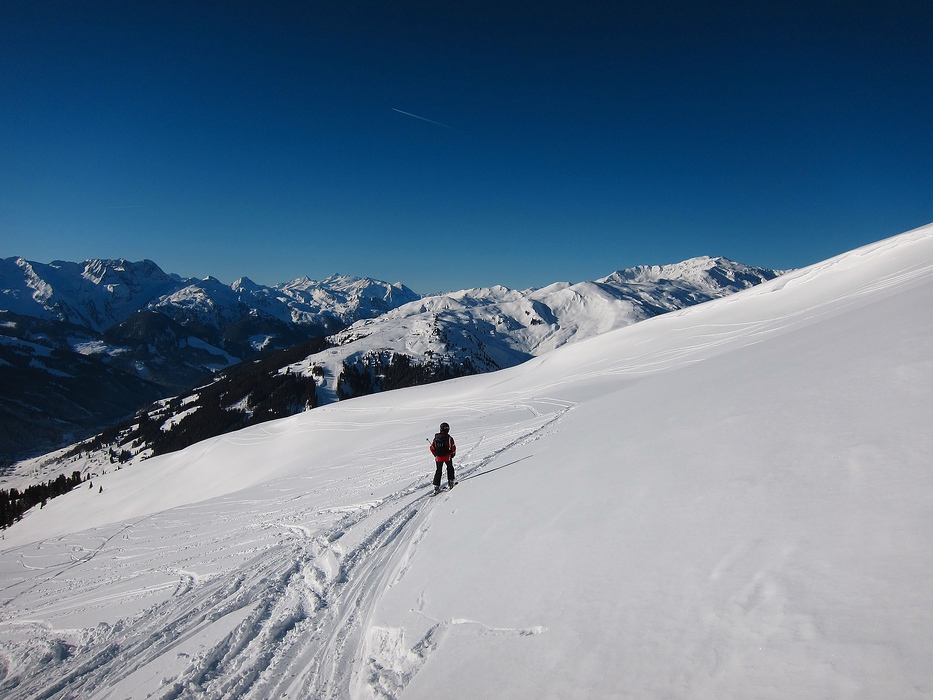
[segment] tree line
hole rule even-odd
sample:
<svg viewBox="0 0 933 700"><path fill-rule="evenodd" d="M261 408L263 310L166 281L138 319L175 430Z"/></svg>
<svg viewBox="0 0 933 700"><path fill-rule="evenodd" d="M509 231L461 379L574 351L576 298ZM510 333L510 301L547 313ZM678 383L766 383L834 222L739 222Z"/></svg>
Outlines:
<svg viewBox="0 0 933 700"><path fill-rule="evenodd" d="M255 360L239 364L218 374L212 382L184 395L147 407L132 418L109 427L96 436L75 446L64 458L109 448L111 462L123 463L133 456L126 446L132 446L133 452L149 449L154 456L180 450L203 440L259 423L288 416L318 406L315 377L280 371L281 366L296 362L326 347L325 339L311 339L287 350L274 352ZM168 426L165 421L184 412L184 416Z"/></svg>
<svg viewBox="0 0 933 700"><path fill-rule="evenodd" d="M388 350L368 352L357 358L343 362L337 385L337 395L340 400L401 388L428 384L454 378L482 373L484 370L478 367L470 356L457 360L450 358L430 358L424 362L418 362L407 355Z"/></svg>
<svg viewBox="0 0 933 700"><path fill-rule="evenodd" d="M61 474L55 479L42 483L29 486L20 492L17 488L5 489L0 489L0 528L4 529L21 519L25 512L36 505L44 506L49 499L65 494L84 481L80 471L74 471L70 477Z"/></svg>

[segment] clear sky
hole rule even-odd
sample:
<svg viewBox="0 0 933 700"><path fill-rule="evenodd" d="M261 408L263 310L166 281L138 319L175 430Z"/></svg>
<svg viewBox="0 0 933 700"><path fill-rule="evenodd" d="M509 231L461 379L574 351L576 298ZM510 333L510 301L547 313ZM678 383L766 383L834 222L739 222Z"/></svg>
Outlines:
<svg viewBox="0 0 933 700"><path fill-rule="evenodd" d="M0 5L0 257L21 256L40 262L105 258L153 259L167 271L231 282L243 275L265 284L340 273L401 282L422 293L494 284L518 288L597 278L631 265L669 263L707 254L778 269L802 266L933 220L933 4L927 0L735 2L546 2L431 2L330 0L298 2L168 2L4 0Z"/></svg>

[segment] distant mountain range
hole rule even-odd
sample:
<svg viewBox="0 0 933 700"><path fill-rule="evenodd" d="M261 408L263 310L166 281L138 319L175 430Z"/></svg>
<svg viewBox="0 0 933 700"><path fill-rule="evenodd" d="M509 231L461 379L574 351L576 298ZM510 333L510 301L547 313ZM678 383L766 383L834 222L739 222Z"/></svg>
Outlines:
<svg viewBox="0 0 933 700"><path fill-rule="evenodd" d="M123 460L176 449L214 434L341 399L512 366L544 352L655 316L739 291L777 276L780 272L702 256L673 265L631 268L591 282L553 284L544 288L518 291L499 286L471 289L423 298L403 285L337 275L318 283L305 278L268 288L244 278L228 286L215 279L187 280L164 272L152 261L99 260L42 265L12 257L0 263L0 331L0 378L7 387L0 401L5 426L0 432L0 452L10 460L82 439L151 403L148 409L90 441L83 449ZM261 364L239 365L262 355Z"/></svg>
<svg viewBox="0 0 933 700"><path fill-rule="evenodd" d="M211 378L217 372L268 351L290 348L311 338L322 337L363 318L370 318L421 297L405 286L337 274L319 283L305 278L268 288L243 278L228 286L213 278L197 280L166 273L153 261L95 260L41 264L15 257L0 260L0 403L0 464L25 453L45 450L91 434L156 399L180 393Z"/></svg>
<svg viewBox="0 0 933 700"><path fill-rule="evenodd" d="M153 261L91 260L79 263L57 261L43 265L15 257L0 260L0 308L25 316L68 322L101 333L142 312L158 312L183 325L197 327L222 342L230 328L251 320L255 325L254 350L262 349L282 327L301 327L317 334L332 332L360 318L375 316L421 296L401 284L392 284L350 276L334 275L319 283L305 277L271 287L257 284L245 277L228 286L212 277L199 280L166 273Z"/></svg>

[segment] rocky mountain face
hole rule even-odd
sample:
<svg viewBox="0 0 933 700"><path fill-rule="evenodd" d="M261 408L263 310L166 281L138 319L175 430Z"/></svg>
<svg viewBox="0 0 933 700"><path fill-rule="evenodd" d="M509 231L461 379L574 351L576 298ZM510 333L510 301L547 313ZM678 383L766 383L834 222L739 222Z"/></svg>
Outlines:
<svg viewBox="0 0 933 700"><path fill-rule="evenodd" d="M0 311L0 466L26 454L53 448L96 432L106 425L165 395L164 387L72 349L75 344L96 344L100 342L98 334L81 326Z"/></svg>
<svg viewBox="0 0 933 700"><path fill-rule="evenodd" d="M152 261L98 260L41 264L15 257L0 260L0 417L0 465L29 452L43 451L93 433L158 398L180 394L243 361L337 331L362 318L371 318L402 304L418 299L419 295L404 286L338 274L320 282L304 278L270 287L243 278L228 286L211 277L200 281L166 273Z"/></svg>

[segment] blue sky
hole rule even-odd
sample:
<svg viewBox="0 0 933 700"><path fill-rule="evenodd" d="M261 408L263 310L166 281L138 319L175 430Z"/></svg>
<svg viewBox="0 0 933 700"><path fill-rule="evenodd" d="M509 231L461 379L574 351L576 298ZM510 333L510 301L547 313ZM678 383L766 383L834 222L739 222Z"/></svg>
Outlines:
<svg viewBox="0 0 933 700"><path fill-rule="evenodd" d="M169 272L232 281L243 275L267 285L305 275L318 280L336 272L402 282L422 293L493 284L519 288L601 277L619 268L713 254L775 269L801 266L933 221L933 6L926 0L815 2L461 2L263 2L55 2L6 0L0 6L0 254L40 261L106 258L152 259Z"/></svg>

